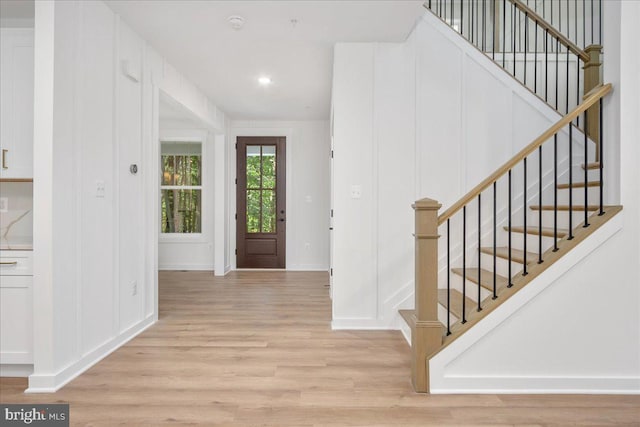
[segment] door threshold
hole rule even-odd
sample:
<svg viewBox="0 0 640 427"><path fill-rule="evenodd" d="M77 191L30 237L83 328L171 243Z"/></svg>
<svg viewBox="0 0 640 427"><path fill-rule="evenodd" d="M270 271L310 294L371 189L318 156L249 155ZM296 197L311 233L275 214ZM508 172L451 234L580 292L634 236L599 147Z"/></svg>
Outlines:
<svg viewBox="0 0 640 427"><path fill-rule="evenodd" d="M270 271L285 272L290 270L278 268L236 268L236 271L244 271L242 272L249 271L258 271L262 272L266 271Z"/></svg>

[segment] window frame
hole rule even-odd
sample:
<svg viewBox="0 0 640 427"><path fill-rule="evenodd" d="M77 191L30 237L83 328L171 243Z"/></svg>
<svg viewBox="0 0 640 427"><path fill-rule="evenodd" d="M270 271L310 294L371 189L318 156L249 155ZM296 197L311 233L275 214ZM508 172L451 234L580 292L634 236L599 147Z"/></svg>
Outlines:
<svg viewBox="0 0 640 427"><path fill-rule="evenodd" d="M181 137L169 132L159 138L159 155L158 159L160 172L158 189L159 193L158 215L160 228L158 230L159 242L168 243L181 243L206 242L206 234L204 217L208 206L206 199L207 185L206 177L208 176L206 164L207 159L206 148L206 137L198 132L188 133L181 132ZM201 193L201 204L200 208L201 222L201 229L199 233L163 233L161 229L162 223L162 190L175 190L173 189L186 190L199 190ZM200 145L201 166L199 186L188 185L162 185L162 144L164 143L196 143Z"/></svg>

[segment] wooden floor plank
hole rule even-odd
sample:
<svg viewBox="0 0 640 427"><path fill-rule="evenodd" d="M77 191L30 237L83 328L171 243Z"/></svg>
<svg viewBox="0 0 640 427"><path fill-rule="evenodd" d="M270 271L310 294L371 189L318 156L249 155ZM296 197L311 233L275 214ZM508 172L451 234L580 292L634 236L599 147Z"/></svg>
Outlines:
<svg viewBox="0 0 640 427"><path fill-rule="evenodd" d="M72 426L109 426L216 425L241 426L415 426L516 425L633 425L639 418L640 396L594 396L420 395L413 393L410 382L410 350L399 331L331 331L331 304L326 286L329 277L324 273L264 272L237 272L220 279L207 272L160 272L160 321L54 394L23 394L27 379L0 378L0 402L5 403L43 403L70 402Z"/></svg>

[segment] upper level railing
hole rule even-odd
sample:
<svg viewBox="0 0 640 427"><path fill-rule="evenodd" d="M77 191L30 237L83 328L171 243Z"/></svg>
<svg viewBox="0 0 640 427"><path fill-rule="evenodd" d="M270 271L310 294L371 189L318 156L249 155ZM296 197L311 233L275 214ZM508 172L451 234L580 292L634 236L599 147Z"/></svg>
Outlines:
<svg viewBox="0 0 640 427"><path fill-rule="evenodd" d="M601 7L600 0L529 0L427 0L425 6L547 103L561 114L567 114L582 102L583 95L601 83L600 75L601 31L600 11ZM584 123L580 124L580 118L576 118L575 125L584 129ZM597 134L597 128L589 134Z"/></svg>
<svg viewBox="0 0 640 427"><path fill-rule="evenodd" d="M552 27L562 34L576 45L584 48L590 45L602 45L602 0L518 0L536 13Z"/></svg>

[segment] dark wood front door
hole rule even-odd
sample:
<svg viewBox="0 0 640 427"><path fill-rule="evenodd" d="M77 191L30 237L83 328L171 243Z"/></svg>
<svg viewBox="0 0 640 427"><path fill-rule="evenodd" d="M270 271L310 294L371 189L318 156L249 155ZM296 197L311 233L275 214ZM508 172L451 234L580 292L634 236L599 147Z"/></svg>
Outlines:
<svg viewBox="0 0 640 427"><path fill-rule="evenodd" d="M285 186L285 145L286 141L284 137L237 137L237 144L237 268L285 268L286 237Z"/></svg>

